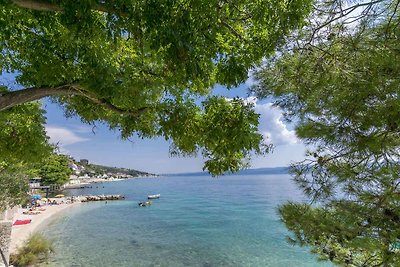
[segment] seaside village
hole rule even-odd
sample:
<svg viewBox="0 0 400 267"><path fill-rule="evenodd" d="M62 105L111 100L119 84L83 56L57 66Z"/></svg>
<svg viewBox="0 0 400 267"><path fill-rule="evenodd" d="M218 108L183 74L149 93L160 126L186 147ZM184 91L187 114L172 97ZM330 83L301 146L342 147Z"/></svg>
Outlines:
<svg viewBox="0 0 400 267"><path fill-rule="evenodd" d="M70 179L68 183L64 185L64 188L75 188L84 186L91 183L100 182L120 180L125 179L134 178L134 176L125 172L107 172L100 174L93 170L88 169L89 161L86 159L81 159L79 164L72 160L70 162L69 166L74 173L70 175ZM151 176L148 174L142 173L143 176Z"/></svg>
<svg viewBox="0 0 400 267"><path fill-rule="evenodd" d="M0 214L0 267L8 266L10 255L16 252L24 243L38 228L41 223L50 218L52 214L69 207L77 203L84 202L104 200L116 200L123 199L125 196L117 195L103 195L89 196L67 197L62 194L62 190L69 189L91 187L93 183L108 182L134 178L142 178L157 177L156 175L129 169L102 166L90 164L87 159L82 159L78 162L69 156L69 167L72 173L66 183L62 185L43 184L41 177L35 177L29 180L29 196L26 205L11 207Z"/></svg>

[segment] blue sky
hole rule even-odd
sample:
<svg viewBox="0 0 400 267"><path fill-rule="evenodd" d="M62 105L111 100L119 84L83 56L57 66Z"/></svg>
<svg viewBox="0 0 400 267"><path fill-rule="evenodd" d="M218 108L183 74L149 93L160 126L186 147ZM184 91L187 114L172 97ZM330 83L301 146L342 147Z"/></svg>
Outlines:
<svg viewBox="0 0 400 267"><path fill-rule="evenodd" d="M77 118L65 118L61 109L55 104L44 100L44 106L47 112L47 122L46 129L51 141L58 144L61 152L71 155L77 160L84 158L93 163L111 166L131 168L159 174L164 173L195 172L202 171L203 161L200 155L196 158L169 157L169 143L162 138L149 139L145 140L134 138L130 141L121 140L117 132L110 131L105 125L98 124L94 129L89 125L84 124ZM256 111L261 114L259 131L275 145L274 152L263 157L254 157L251 163L252 168L288 166L291 162L303 159L305 148L296 137L293 130L283 122L280 110L272 107L270 103L265 101L256 101ZM247 85L243 84L239 88L228 90L221 86L217 86L214 93L231 98L237 96L247 98Z"/></svg>

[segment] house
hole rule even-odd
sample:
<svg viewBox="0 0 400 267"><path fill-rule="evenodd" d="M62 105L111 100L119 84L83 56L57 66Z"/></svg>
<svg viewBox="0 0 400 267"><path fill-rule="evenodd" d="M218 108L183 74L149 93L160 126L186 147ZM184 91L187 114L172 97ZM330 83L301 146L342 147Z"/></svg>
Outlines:
<svg viewBox="0 0 400 267"><path fill-rule="evenodd" d="M81 158L80 163L84 165L88 165L89 163L88 159L82 159Z"/></svg>

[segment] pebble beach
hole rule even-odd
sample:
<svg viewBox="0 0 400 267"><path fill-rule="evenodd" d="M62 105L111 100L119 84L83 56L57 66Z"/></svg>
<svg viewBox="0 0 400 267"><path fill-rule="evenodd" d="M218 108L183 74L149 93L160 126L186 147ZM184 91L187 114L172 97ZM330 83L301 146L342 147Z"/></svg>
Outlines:
<svg viewBox="0 0 400 267"><path fill-rule="evenodd" d="M77 205L81 205L79 201L72 203L67 203L66 199L61 198L57 198L57 202L61 204L53 205L45 205L41 206L42 211L37 214L23 214L29 210L27 209L20 208L17 213L14 217L14 222L18 220L31 220L30 224L18 225L12 225L11 237L10 252L12 254L16 252L18 248L24 245L24 244L32 234L43 228L55 218L57 214L59 214L66 209L71 208Z"/></svg>

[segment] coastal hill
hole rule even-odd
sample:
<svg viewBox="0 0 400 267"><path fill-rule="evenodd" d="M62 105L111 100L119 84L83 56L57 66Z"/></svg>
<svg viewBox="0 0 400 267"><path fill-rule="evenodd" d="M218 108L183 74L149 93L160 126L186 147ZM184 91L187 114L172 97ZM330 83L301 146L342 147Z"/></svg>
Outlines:
<svg viewBox="0 0 400 267"><path fill-rule="evenodd" d="M133 169L125 168L113 167L101 165L93 164L89 163L89 161L85 159L81 159L80 161L76 161L72 158L69 165L75 175L79 176L94 177L113 177L126 178L143 176L147 177L148 176L156 176L153 174L146 172Z"/></svg>
<svg viewBox="0 0 400 267"><path fill-rule="evenodd" d="M149 173L133 169L123 168L114 167L99 165L93 164L89 164L85 167L90 171L93 171L97 174L101 174L101 173L105 174L109 173L116 174L120 174L129 175L133 177L142 176L155 175Z"/></svg>

